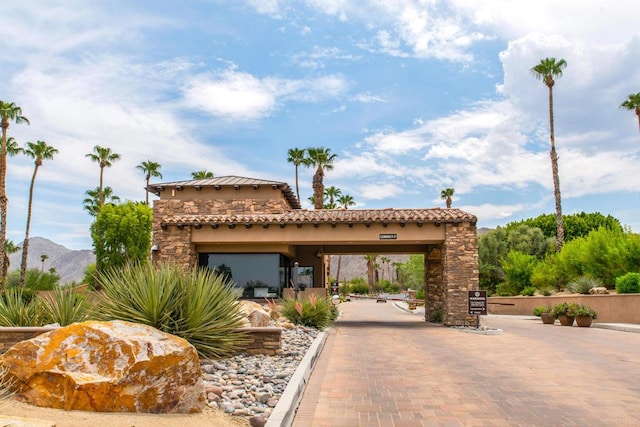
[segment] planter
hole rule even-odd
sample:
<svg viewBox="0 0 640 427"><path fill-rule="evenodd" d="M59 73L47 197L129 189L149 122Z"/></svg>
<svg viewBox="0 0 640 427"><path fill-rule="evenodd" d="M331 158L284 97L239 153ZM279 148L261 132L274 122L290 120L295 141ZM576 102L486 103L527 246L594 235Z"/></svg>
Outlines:
<svg viewBox="0 0 640 427"><path fill-rule="evenodd" d="M555 323L555 319L552 314L547 312L544 312L540 314L541 319L544 325L545 324L553 324Z"/></svg>
<svg viewBox="0 0 640 427"><path fill-rule="evenodd" d="M592 323L593 319L591 316L577 316L575 319L577 326L582 327L590 327Z"/></svg>
<svg viewBox="0 0 640 427"><path fill-rule="evenodd" d="M574 322L574 317L567 316L567 315L562 314L558 316L558 320L559 320L561 326L572 326Z"/></svg>

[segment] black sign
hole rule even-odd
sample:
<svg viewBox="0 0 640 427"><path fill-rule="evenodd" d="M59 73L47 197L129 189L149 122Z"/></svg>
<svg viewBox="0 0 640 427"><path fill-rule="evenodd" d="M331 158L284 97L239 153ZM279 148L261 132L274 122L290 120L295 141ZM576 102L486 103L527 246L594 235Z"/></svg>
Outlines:
<svg viewBox="0 0 640 427"><path fill-rule="evenodd" d="M379 239L382 240L396 240L397 238L397 234L393 233L394 234L379 234Z"/></svg>
<svg viewBox="0 0 640 427"><path fill-rule="evenodd" d="M332 296L333 295L338 295L339 293L339 286L337 282L333 282L331 285Z"/></svg>
<svg viewBox="0 0 640 427"><path fill-rule="evenodd" d="M473 315L487 315L487 290L475 290L473 291L468 291L468 314Z"/></svg>

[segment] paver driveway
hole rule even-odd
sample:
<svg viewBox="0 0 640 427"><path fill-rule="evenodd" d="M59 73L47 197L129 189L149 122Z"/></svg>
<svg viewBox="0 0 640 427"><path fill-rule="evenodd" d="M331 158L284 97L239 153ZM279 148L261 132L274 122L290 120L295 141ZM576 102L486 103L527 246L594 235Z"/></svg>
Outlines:
<svg viewBox="0 0 640 427"><path fill-rule="evenodd" d="M502 316L483 316L482 325L501 328L500 335L482 335L425 323L419 315L404 312L391 303L382 304L371 300L360 300L340 305L342 316L330 333L310 380L293 423L294 427L323 426L640 426L640 334L595 328L585 328L544 325L539 319Z"/></svg>

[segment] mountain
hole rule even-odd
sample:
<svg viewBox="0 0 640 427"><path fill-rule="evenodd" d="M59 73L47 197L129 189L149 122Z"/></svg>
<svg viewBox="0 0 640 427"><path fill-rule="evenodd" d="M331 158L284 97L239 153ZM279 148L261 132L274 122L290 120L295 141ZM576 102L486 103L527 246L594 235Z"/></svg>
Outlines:
<svg viewBox="0 0 640 427"><path fill-rule="evenodd" d="M87 249L83 250L72 250L47 239L40 237L34 237L29 239L29 244L27 262L27 268L39 268L47 271L52 268L55 268L57 274L61 276L60 283L64 284L72 282L79 282L83 279L85 268L89 265L95 263L95 255L92 250ZM9 255L10 262L9 271L19 270L22 258L22 250ZM43 263L41 259L41 255L46 255L49 257Z"/></svg>
<svg viewBox="0 0 640 427"><path fill-rule="evenodd" d="M363 255L342 255L340 263L340 282L345 282L357 277L367 280L367 269L366 260ZM395 276L395 269L391 263L403 263L408 261L410 255L381 255L389 258L390 263L383 266L382 262L378 259L380 279L389 279L389 275ZM337 273L338 259L339 255L331 255L330 268L330 276L335 278Z"/></svg>

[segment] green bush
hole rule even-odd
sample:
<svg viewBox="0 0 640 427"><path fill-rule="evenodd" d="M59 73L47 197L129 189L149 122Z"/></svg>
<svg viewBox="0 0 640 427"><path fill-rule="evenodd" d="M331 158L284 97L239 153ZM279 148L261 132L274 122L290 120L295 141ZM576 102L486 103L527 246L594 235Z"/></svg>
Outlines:
<svg viewBox="0 0 640 427"><path fill-rule="evenodd" d="M597 312L589 306L582 304L569 304L569 308L567 314L571 317L590 317L593 319L597 319Z"/></svg>
<svg viewBox="0 0 640 427"><path fill-rule="evenodd" d="M354 279L349 285L349 290L351 294L364 295L368 294L369 292L369 286L366 282L365 280L358 280Z"/></svg>
<svg viewBox="0 0 640 427"><path fill-rule="evenodd" d="M569 315L571 308L575 303L572 303L564 302L553 306L552 309L551 313L554 317L556 320L561 315Z"/></svg>
<svg viewBox="0 0 640 427"><path fill-rule="evenodd" d="M122 320L145 324L160 330L183 338L191 343L202 357L211 358L225 357L241 349L247 339L246 335L238 330L242 323L243 317L232 289L232 283L228 282L225 278L205 269L195 269L187 271L173 265L163 264L156 268L148 263L134 266L127 266L122 269L113 269L97 274L104 291L97 312L102 320Z"/></svg>
<svg viewBox="0 0 640 427"><path fill-rule="evenodd" d="M424 300L426 296L426 292L424 286L422 286L417 289L416 290L416 299L420 299Z"/></svg>
<svg viewBox="0 0 640 427"><path fill-rule="evenodd" d="M46 291L53 290L60 280L60 276L56 273L44 272L36 268L27 269L25 277L25 282L24 289L31 291ZM7 288L14 288L19 287L20 274L20 270L14 270L7 276Z"/></svg>
<svg viewBox="0 0 640 427"><path fill-rule="evenodd" d="M526 287L531 286L531 278L535 267L538 261L535 256L526 254L516 251L510 251L501 263L502 268L506 276L506 281L511 286L514 291L513 295L517 295Z"/></svg>
<svg viewBox="0 0 640 427"><path fill-rule="evenodd" d="M51 324L56 323L62 326L66 326L76 322L81 322L89 319L91 314L91 305L88 301L85 296L79 293L77 287L62 288L58 286L54 290L53 294L49 294L44 296L38 296L43 324Z"/></svg>
<svg viewBox="0 0 640 427"><path fill-rule="evenodd" d="M616 292L621 294L626 293L640 293L640 273L630 272L622 276L616 278L616 282L615 286Z"/></svg>
<svg viewBox="0 0 640 427"><path fill-rule="evenodd" d="M552 308L551 305L548 305L544 306L540 306L534 307L533 311L533 315L538 317L541 316L542 313L550 313L552 312Z"/></svg>
<svg viewBox="0 0 640 427"><path fill-rule="evenodd" d="M520 293L520 295L525 296L534 296L537 289L535 287L531 286L526 286Z"/></svg>
<svg viewBox="0 0 640 427"><path fill-rule="evenodd" d="M333 304L326 298L317 298L313 295L303 301L301 301L289 298L284 300L281 312L283 316L292 323L321 329L329 325L335 318L337 314L337 310Z"/></svg>
<svg viewBox="0 0 640 427"><path fill-rule="evenodd" d="M587 275L585 276L581 276L574 279L567 284L568 290L574 293L585 294L589 294L589 291L593 288L602 286L602 282L597 278Z"/></svg>

